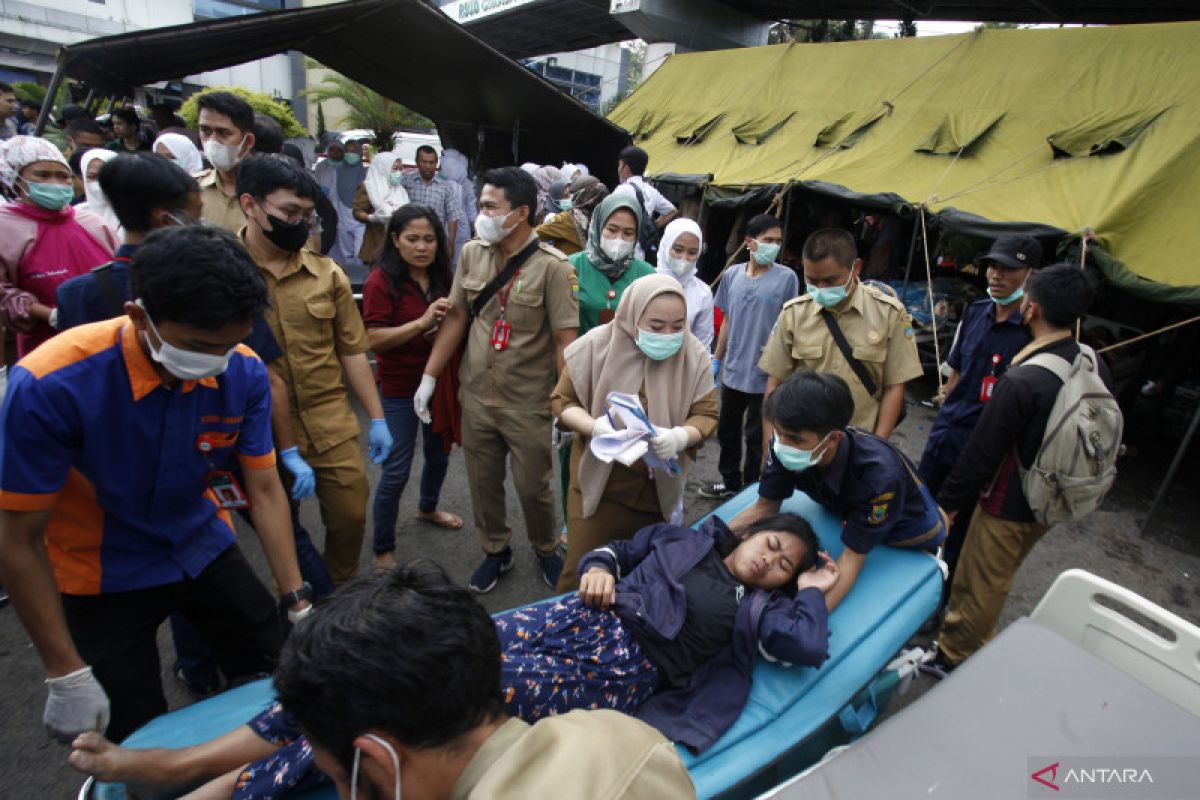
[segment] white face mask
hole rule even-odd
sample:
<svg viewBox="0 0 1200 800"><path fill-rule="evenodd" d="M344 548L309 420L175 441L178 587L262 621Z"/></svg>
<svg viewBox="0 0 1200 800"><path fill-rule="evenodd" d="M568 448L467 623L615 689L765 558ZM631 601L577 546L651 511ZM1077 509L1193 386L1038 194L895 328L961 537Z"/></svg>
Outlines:
<svg viewBox="0 0 1200 800"><path fill-rule="evenodd" d="M601 250L614 262L619 262L629 257L634 251L635 243L619 237L613 238L602 236L600 243Z"/></svg>
<svg viewBox="0 0 1200 800"><path fill-rule="evenodd" d="M678 278L682 278L694 269L695 262L682 258L678 258L667 256L667 264L669 268Z"/></svg>
<svg viewBox="0 0 1200 800"><path fill-rule="evenodd" d="M148 342L152 358L172 375L181 380L198 380L219 375L225 372L236 346L222 356L201 353L180 349L167 342L159 332L150 316L146 313L146 320L149 328L160 343L157 348ZM136 303L145 310L140 298Z"/></svg>
<svg viewBox="0 0 1200 800"><path fill-rule="evenodd" d="M240 150L246 139L245 135L237 145L224 145L213 139L209 139L203 146L204 155L217 170L227 172L233 169L241 160Z"/></svg>
<svg viewBox="0 0 1200 800"><path fill-rule="evenodd" d="M493 244L500 242L516 229L518 223L506 227L502 224L509 214L504 214L496 216L488 216L481 211L475 221L476 232L481 239Z"/></svg>
<svg viewBox="0 0 1200 800"><path fill-rule="evenodd" d="M394 800L401 800L401 770L398 756L393 747L388 742L373 734L363 734L368 738L385 748L388 752L394 767L395 774L394 791ZM351 800L357 800L358 777L362 753L361 749L356 747L353 762L351 776L350 796Z"/></svg>

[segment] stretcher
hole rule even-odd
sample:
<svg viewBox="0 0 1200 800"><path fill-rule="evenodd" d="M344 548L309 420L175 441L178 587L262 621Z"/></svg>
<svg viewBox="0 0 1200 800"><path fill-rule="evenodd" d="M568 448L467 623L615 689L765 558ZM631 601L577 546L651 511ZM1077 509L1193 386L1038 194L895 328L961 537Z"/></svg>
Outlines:
<svg viewBox="0 0 1200 800"><path fill-rule="evenodd" d="M859 737L871 727L906 671L915 668L914 658L896 658L906 643L936 610L942 587L944 565L928 552L877 546L868 556L853 589L832 616L829 658L820 668L788 666L759 659L748 704L731 729L708 750L698 756L679 748L701 798L749 798L767 790L819 761L831 749ZM160 717L130 736L124 744L134 747L181 747L209 740L243 724L272 701L270 681L262 680ZM783 504L783 510L799 514L809 520L830 557L837 558L841 552L841 521L818 506L803 493L797 493ZM758 487L753 485L712 512L727 521L755 501ZM80 800L117 800L125 796L119 787L98 786L91 794L81 793ZM337 794L331 789L301 796L333 800Z"/></svg>

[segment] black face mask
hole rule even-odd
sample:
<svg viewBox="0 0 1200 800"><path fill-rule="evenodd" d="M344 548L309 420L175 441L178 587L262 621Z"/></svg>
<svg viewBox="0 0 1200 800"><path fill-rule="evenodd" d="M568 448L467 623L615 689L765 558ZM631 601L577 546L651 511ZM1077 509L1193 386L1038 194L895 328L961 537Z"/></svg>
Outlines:
<svg viewBox="0 0 1200 800"><path fill-rule="evenodd" d="M270 229L263 228L262 232L267 239L278 248L286 252L298 252L306 243L310 235L310 226L308 221L303 218L295 223L289 223L282 219L263 211L271 225Z"/></svg>

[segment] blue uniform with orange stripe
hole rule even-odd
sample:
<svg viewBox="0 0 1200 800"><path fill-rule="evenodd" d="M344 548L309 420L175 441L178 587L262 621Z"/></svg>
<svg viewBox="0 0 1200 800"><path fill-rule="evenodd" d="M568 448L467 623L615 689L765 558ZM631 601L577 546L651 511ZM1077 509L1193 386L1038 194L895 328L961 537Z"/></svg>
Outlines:
<svg viewBox="0 0 1200 800"><path fill-rule="evenodd" d="M139 343L135 327L126 317L72 328L44 344L10 370L0 441L0 508L17 511L53 510L44 538L60 591L69 595L96 595L155 587L196 576L235 542L229 513L217 507L204 479L210 468L223 469L235 455L247 469L270 468L275 462L270 425L270 391L266 368L250 349L240 345L221 376L164 387ZM220 445L205 458L196 445L204 433Z"/></svg>

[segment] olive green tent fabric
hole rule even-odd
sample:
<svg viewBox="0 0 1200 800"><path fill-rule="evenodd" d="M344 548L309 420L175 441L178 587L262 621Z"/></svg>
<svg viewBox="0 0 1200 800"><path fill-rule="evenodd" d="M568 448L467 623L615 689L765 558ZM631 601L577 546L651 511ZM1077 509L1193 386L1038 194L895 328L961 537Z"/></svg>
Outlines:
<svg viewBox="0 0 1200 800"><path fill-rule="evenodd" d="M673 56L609 115L650 153L650 173L713 173L712 185L745 193L749 187L791 183L812 190L923 206L950 227L964 220L1003 230L1094 232L1103 251L1142 281L1200 289L1200 22L1084 28L979 31L962 35L818 44L791 44ZM675 132L712 121L701 137L680 145ZM767 137L744 135L762 132L769 121L778 125Z"/></svg>

